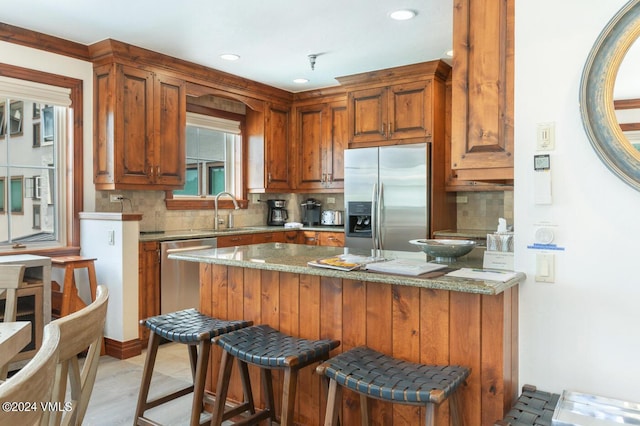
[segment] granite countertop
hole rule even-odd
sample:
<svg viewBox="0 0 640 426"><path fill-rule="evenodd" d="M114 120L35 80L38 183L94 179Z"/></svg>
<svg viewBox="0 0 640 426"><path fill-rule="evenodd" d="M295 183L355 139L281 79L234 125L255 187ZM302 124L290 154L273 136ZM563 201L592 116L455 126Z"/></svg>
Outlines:
<svg viewBox="0 0 640 426"><path fill-rule="evenodd" d="M199 250L182 253L170 254L170 258L180 260L276 271L332 277L347 279L420 287L489 295L496 295L511 287L525 281L525 273L518 273L516 277L506 282L457 278L445 276L441 273L464 267L482 268L482 260L464 257L460 258L456 263L441 271L431 272L418 277L363 271L364 270L348 271L311 267L306 262L318 259L347 253L368 256L372 254L370 250L282 243L267 243L223 248ZM426 261L426 254L419 252L382 251L381 255L387 259L412 259Z"/></svg>
<svg viewBox="0 0 640 426"><path fill-rule="evenodd" d="M273 232L298 231L296 230L309 231L344 232L344 226L334 226L321 225L317 226L305 226L301 228L286 228L282 226L254 226L231 228L221 228L217 231L212 229L204 229L161 231L140 231L139 241L143 242L150 241L165 241L187 239L203 238L220 237L228 235L234 235Z"/></svg>

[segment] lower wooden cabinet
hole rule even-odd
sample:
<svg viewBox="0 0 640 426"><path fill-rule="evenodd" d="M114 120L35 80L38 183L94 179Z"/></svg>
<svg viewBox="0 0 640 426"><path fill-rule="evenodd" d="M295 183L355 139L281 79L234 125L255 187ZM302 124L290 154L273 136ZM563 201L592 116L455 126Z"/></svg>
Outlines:
<svg viewBox="0 0 640 426"><path fill-rule="evenodd" d="M344 237L344 233L338 232L319 232L319 245L324 246L328 246L343 247L345 239Z"/></svg>
<svg viewBox="0 0 640 426"><path fill-rule="evenodd" d="M139 312L139 319L143 319L160 314L160 256L159 243L154 241L149 242L139 242L139 292L138 296ZM139 338L143 347L146 347L149 337L149 329L139 325Z"/></svg>
<svg viewBox="0 0 640 426"><path fill-rule="evenodd" d="M242 234L238 235L232 235L217 237L217 248L231 247L241 245L245 245L254 244L253 240L254 234Z"/></svg>
<svg viewBox="0 0 640 426"><path fill-rule="evenodd" d="M326 246L343 247L344 245L344 233L340 232L322 231L299 231L298 238L298 244Z"/></svg>

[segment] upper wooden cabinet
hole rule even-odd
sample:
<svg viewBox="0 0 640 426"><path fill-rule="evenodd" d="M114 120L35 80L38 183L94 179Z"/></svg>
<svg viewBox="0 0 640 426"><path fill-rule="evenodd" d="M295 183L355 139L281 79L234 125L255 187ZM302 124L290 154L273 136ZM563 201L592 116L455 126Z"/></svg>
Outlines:
<svg viewBox="0 0 640 426"><path fill-rule="evenodd" d="M313 190L319 192L330 192L334 190L341 190L344 186L344 171L343 158L348 139L347 130L347 109L346 100L343 96L341 100L330 102L324 102L295 107L295 147L293 157L294 164L295 188L302 190Z"/></svg>
<svg viewBox="0 0 640 426"><path fill-rule="evenodd" d="M439 131L443 136L445 94L444 83L450 72L450 66L440 61L433 61L423 63L337 78L347 89L348 127L349 147L369 146L421 142L435 142L434 133ZM443 137L439 133L435 139Z"/></svg>
<svg viewBox="0 0 640 426"><path fill-rule="evenodd" d="M260 193L265 192L278 192L291 189L289 165L290 147L290 107L276 104L265 103L263 111L248 109L246 114L248 140L247 147L247 186L248 192Z"/></svg>
<svg viewBox="0 0 640 426"><path fill-rule="evenodd" d="M351 145L363 144L381 141L401 142L407 139L413 139L430 140L432 133L432 107L431 80L421 82L401 84L370 89L358 90L349 93L349 138Z"/></svg>
<svg viewBox="0 0 640 426"><path fill-rule="evenodd" d="M491 2L480 0L456 0L454 10L453 44L454 48L452 83L451 166L457 179L472 181L508 181L513 179L514 134L513 130L514 44L514 0L502 0Z"/></svg>
<svg viewBox="0 0 640 426"><path fill-rule="evenodd" d="M167 189L178 188L184 186L185 166L186 87L184 81L161 73L116 63L94 67L94 183L99 190L122 189Z"/></svg>

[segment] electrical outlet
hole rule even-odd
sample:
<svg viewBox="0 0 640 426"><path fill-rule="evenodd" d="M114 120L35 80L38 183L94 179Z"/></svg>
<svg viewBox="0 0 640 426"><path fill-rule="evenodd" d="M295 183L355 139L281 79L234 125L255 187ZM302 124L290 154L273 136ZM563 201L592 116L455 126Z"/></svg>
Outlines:
<svg viewBox="0 0 640 426"><path fill-rule="evenodd" d="M110 194L110 202L121 202L123 198L122 194Z"/></svg>
<svg viewBox="0 0 640 426"><path fill-rule="evenodd" d="M335 204L335 200L336 201L334 197L327 197L327 203L330 204Z"/></svg>

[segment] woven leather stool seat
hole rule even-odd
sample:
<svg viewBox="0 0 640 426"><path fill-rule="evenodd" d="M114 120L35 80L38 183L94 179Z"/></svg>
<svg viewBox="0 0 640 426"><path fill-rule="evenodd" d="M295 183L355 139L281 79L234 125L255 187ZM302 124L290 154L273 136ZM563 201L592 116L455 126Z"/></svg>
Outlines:
<svg viewBox="0 0 640 426"><path fill-rule="evenodd" d="M252 321L226 321L210 317L201 313L195 309L184 310L152 317L140 321L140 323L151 330L135 416L137 425L159 424L143 416L145 411L193 392L192 408L190 415L190 426L196 426L207 422L200 423L200 416L202 412L205 399L204 390L211 346L211 339L217 336L252 325ZM193 384L165 395L148 400L149 391L156 357L161 340L165 340L185 344L188 349L193 379ZM223 417L227 418L228 413L223 413Z"/></svg>
<svg viewBox="0 0 640 426"><path fill-rule="evenodd" d="M255 424L264 419L276 420L271 370L276 369L284 370L282 408L280 424L292 426L298 370L312 363L326 360L331 350L339 346L341 342L334 340L309 340L286 335L266 325L260 325L246 328L216 337L212 340L224 350L221 362L212 421L212 425L219 426L222 422L222 412L226 398L234 357L238 361L245 399L244 403L235 409L235 413L251 412L251 417L243 419L243 424ZM261 369L266 409L256 412L252 396L247 364L257 365Z"/></svg>
<svg viewBox="0 0 640 426"><path fill-rule="evenodd" d="M537 390L535 386L529 385L524 385L520 396L512 408L507 414L503 420L497 422L496 425L507 426L551 426L553 414L561 395Z"/></svg>
<svg viewBox="0 0 640 426"><path fill-rule="evenodd" d="M327 356L331 350L339 346L339 342L332 340L307 340L286 335L265 325L251 327L221 336L215 342L233 356L247 363L268 367L284 367L297 365L301 367L320 360Z"/></svg>
<svg viewBox="0 0 640 426"><path fill-rule="evenodd" d="M336 400L340 391L340 385L361 394L362 415L368 417L366 402L367 397L403 404L427 406L427 425L433 424L433 406L441 403L451 396L456 396L456 391L470 374L470 369L462 366L430 365L417 364L397 359L364 346L353 349L338 355L318 366L316 371L330 379L330 390L325 425L336 424L339 404ZM455 423L459 416L457 412L457 402L452 397L452 415Z"/></svg>
<svg viewBox="0 0 640 426"><path fill-rule="evenodd" d="M217 336L252 325L252 322L239 320L235 321L226 321L210 317L201 313L195 309L188 309L171 313L148 318L141 321L141 325L146 326L154 333L168 340L181 343L193 343L204 340L210 340Z"/></svg>

